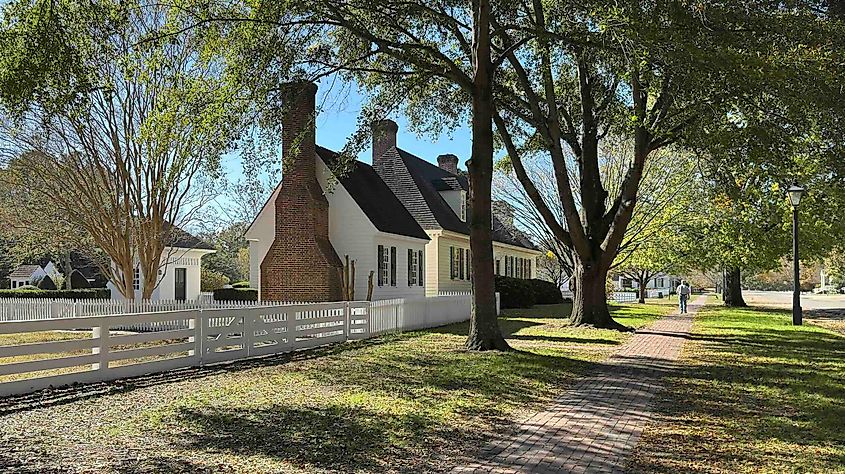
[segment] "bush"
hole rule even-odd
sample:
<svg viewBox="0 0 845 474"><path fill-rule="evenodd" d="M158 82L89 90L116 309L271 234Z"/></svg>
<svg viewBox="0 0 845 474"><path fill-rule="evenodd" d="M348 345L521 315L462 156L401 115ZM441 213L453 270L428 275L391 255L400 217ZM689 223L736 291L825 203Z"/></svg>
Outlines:
<svg viewBox="0 0 845 474"><path fill-rule="evenodd" d="M534 291L534 287L529 280L526 280L503 276L495 276L495 289L500 295L500 308L531 308L536 302L536 296Z"/></svg>
<svg viewBox="0 0 845 474"><path fill-rule="evenodd" d="M203 268L201 275L201 292L210 292L222 288L229 283L229 278L218 272Z"/></svg>
<svg viewBox="0 0 845 474"><path fill-rule="evenodd" d="M548 281L537 279L528 280L534 289L536 304L559 304L564 302L564 299L560 290L556 284Z"/></svg>
<svg viewBox="0 0 845 474"><path fill-rule="evenodd" d="M248 281L239 281L231 284L232 288L250 288L250 282Z"/></svg>
<svg viewBox="0 0 845 474"><path fill-rule="evenodd" d="M64 299L111 299L111 290L107 288L80 289L66 290L44 290L29 286L8 290L0 290L0 298L41 298Z"/></svg>
<svg viewBox="0 0 845 474"><path fill-rule="evenodd" d="M217 301L258 301L258 290L249 288L222 288L213 290L214 300Z"/></svg>
<svg viewBox="0 0 845 474"><path fill-rule="evenodd" d="M43 290L54 291L58 289L54 281L49 275L44 275L37 283L37 288Z"/></svg>

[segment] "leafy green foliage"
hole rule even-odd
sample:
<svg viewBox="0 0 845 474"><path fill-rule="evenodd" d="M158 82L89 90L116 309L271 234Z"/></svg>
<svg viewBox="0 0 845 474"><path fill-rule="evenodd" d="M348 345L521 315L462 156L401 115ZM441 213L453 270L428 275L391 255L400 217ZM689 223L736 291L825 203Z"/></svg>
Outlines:
<svg viewBox="0 0 845 474"><path fill-rule="evenodd" d="M29 288L0 290L0 298L23 298L80 299L111 299L111 290L107 288L74 289L72 290L46 290L33 287Z"/></svg>
<svg viewBox="0 0 845 474"><path fill-rule="evenodd" d="M556 304L560 304L564 302L564 299L559 287L554 283L543 280L535 279L531 279L527 282L532 286L536 304L545 305Z"/></svg>
<svg viewBox="0 0 845 474"><path fill-rule="evenodd" d="M229 283L230 279L221 273L211 270L202 268L200 287L202 292L210 292L221 288Z"/></svg>
<svg viewBox="0 0 845 474"><path fill-rule="evenodd" d="M495 278L495 291L499 293L500 297L500 308L529 308L533 306L537 303L537 299L534 286L529 280L497 275Z"/></svg>

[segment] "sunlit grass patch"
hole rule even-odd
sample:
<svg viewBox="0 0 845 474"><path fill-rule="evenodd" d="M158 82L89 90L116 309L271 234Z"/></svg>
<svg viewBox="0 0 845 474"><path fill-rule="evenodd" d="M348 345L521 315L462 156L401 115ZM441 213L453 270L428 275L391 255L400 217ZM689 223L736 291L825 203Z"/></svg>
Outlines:
<svg viewBox="0 0 845 474"><path fill-rule="evenodd" d="M845 337L814 326L792 327L790 311L766 309L732 309L709 307L697 318L692 338L694 343L687 348L684 358L687 367L672 378L659 406L662 416L645 432L628 472L843 472L845 464L845 359Z"/></svg>

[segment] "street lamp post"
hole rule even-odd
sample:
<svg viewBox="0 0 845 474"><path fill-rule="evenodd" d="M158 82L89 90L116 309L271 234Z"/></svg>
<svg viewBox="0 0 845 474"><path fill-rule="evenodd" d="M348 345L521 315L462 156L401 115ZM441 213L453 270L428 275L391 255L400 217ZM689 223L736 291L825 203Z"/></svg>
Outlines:
<svg viewBox="0 0 845 474"><path fill-rule="evenodd" d="M797 180L786 190L793 209L793 253L794 275L793 312L793 325L797 326L802 324L802 313L800 297L800 279L799 256L798 225L798 207L805 189L798 185Z"/></svg>

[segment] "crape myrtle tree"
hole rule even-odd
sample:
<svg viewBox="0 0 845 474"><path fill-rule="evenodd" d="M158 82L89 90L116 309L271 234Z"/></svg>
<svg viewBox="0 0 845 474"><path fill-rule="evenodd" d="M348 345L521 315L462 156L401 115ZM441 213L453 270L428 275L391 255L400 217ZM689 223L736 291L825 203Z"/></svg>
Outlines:
<svg viewBox="0 0 845 474"><path fill-rule="evenodd" d="M28 154L28 163L37 173L28 185L43 192L42 197L90 238L113 262L103 269L123 297L134 298L133 275L139 268L143 283L143 298L148 298L159 282L159 270L171 256L164 255L173 227L189 223L195 211L203 205L219 170L220 155L228 149L238 122L238 99L222 78L220 68L191 32L165 38L164 34L182 29L180 10L157 5L105 0L80 4L75 2L21 1L5 4L0 40L5 53L0 65L0 96L4 158L11 159Z"/></svg>
<svg viewBox="0 0 845 474"><path fill-rule="evenodd" d="M536 1L527 6L528 22L518 35L500 34L509 65L498 100L496 125L525 191L560 241L571 250L575 263L576 293L572 323L622 329L609 315L605 297L605 279L625 238L639 194L644 167L656 151L674 143L686 144L689 130L703 127L730 114L737 101L750 101L784 83L791 85L804 78L796 67L828 61L815 49L829 46L818 32L817 3L785 6L779 2L722 2L718 4L644 4L640 2L591 2L587 12L572 4ZM553 164L565 220L557 220L523 168L523 156L540 149L549 154ZM625 133L635 142L615 197L601 172L599 148L601 141L615 133ZM571 182L567 150L573 154L579 182ZM530 48L514 49L529 40Z"/></svg>

